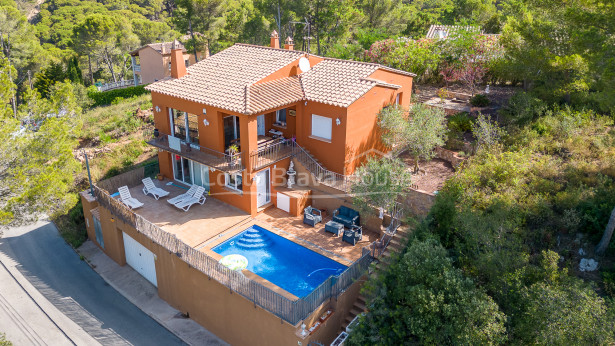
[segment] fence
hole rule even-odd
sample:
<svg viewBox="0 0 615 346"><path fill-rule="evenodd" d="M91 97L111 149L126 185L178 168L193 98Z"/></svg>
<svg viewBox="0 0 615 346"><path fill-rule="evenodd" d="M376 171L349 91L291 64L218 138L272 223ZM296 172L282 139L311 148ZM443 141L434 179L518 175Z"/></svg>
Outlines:
<svg viewBox="0 0 615 346"><path fill-rule="evenodd" d="M134 80L120 80L122 81L106 83L99 86L97 86L98 91L102 92L108 90L122 88L126 87L135 86L135 84Z"/></svg>
<svg viewBox="0 0 615 346"><path fill-rule="evenodd" d="M309 316L313 311L330 298L339 296L347 287L364 274L372 260L370 250L364 249L362 256L338 276L331 276L308 295L297 300L293 300L281 295L233 270L227 268L206 254L189 246L175 236L163 230L129 209L98 186L94 186L95 195L100 206L106 208L118 219L132 226L151 240L182 259L186 263L235 292L293 325ZM118 176L113 182L101 182L106 186L114 186L120 182L136 178L137 174L123 176Z"/></svg>

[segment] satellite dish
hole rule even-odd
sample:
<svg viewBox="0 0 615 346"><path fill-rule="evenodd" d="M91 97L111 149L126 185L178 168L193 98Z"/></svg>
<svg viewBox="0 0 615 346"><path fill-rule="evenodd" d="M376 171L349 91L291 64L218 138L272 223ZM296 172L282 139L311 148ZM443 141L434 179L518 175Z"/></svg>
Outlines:
<svg viewBox="0 0 615 346"><path fill-rule="evenodd" d="M306 72L310 70L310 64L308 59L304 57L301 57L299 60L299 67L302 72Z"/></svg>

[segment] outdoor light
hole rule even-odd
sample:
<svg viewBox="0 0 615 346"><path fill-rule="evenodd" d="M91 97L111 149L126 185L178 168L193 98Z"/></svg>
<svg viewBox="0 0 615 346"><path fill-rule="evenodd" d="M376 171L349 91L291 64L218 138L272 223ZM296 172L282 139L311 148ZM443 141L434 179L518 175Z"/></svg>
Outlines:
<svg viewBox="0 0 615 346"><path fill-rule="evenodd" d="M210 167L210 172L212 172L212 173L216 171L213 167Z"/></svg>
<svg viewBox="0 0 615 346"><path fill-rule="evenodd" d="M338 125L338 127L341 123L340 119L338 118L336 118L336 125Z"/></svg>
<svg viewBox="0 0 615 346"><path fill-rule="evenodd" d="M206 108L203 108L203 114L207 114Z"/></svg>
<svg viewBox="0 0 615 346"><path fill-rule="evenodd" d="M155 109L156 112L160 112L160 110L159 106L156 106Z"/></svg>
<svg viewBox="0 0 615 346"><path fill-rule="evenodd" d="M305 101L304 105L307 106L307 101Z"/></svg>
<svg viewBox="0 0 615 346"><path fill-rule="evenodd" d="M208 123L207 119L203 119L203 122L204 126L209 126L209 121Z"/></svg>

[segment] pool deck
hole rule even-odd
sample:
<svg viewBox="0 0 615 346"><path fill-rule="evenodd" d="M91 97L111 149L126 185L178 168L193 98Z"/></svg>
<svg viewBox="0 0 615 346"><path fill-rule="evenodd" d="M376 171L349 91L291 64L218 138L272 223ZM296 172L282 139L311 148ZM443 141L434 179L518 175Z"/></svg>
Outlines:
<svg viewBox="0 0 615 346"><path fill-rule="evenodd" d="M363 239L354 246L342 241L342 236L337 237L330 233L324 231L325 222L331 220L331 216L326 217L315 227L303 224L303 216L295 217L273 206L266 209L253 218L248 213L209 196L203 205L193 205L187 213L168 203L167 199L174 197L188 190L174 185L181 185L175 181L173 185L166 185L169 181L163 181L155 181L155 185L170 192L169 196L156 200L150 195L145 196L142 191L142 186L131 187L130 191L132 196L142 202L144 206L133 211L166 231L173 234L190 246L212 255L211 248L249 227L251 225L256 224L266 229L311 249L345 265L349 265L362 256L362 248L378 239L378 234L364 229Z"/></svg>

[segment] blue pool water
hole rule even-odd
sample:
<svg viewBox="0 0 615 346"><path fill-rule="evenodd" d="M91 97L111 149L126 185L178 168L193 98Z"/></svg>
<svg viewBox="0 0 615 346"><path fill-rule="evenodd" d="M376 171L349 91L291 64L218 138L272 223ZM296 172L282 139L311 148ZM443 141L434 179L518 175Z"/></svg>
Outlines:
<svg viewBox="0 0 615 346"><path fill-rule="evenodd" d="M305 297L330 276L339 274L347 268L341 264L256 225L254 225L230 239L216 246L212 250L221 255L239 254L244 256L249 260L247 269L271 282L298 297Z"/></svg>

